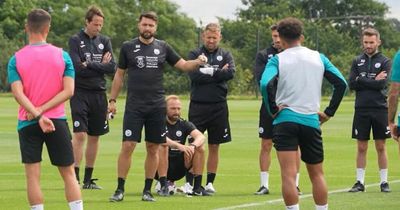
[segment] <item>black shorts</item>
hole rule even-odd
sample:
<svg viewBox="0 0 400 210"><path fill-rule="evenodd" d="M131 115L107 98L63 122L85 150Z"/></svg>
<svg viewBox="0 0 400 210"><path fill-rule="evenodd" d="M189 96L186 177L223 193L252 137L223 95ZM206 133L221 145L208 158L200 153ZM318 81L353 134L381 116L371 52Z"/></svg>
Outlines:
<svg viewBox="0 0 400 210"><path fill-rule="evenodd" d="M270 116L266 109L264 102L265 101L263 101L260 108L259 115L259 137L265 139L272 139L273 134L272 132L273 128L272 130L273 124L272 126L273 120L272 116Z"/></svg>
<svg viewBox="0 0 400 210"><path fill-rule="evenodd" d="M96 136L103 135L109 132L109 126L107 118L107 108L108 104L107 99L105 92L86 91L80 90L76 90L74 96L71 98L70 103L73 125L73 132L87 132L88 135Z"/></svg>
<svg viewBox="0 0 400 210"><path fill-rule="evenodd" d="M132 141L141 142L142 131L143 125L145 128L145 141L161 144L166 142L166 110L165 106L142 106L132 109L131 107L130 111L125 110L124 116L123 127L123 141Z"/></svg>
<svg viewBox="0 0 400 210"><path fill-rule="evenodd" d="M47 148L50 159L52 164L58 166L69 166L74 163L74 159L71 140L71 135L66 120L52 119L56 130L50 133L43 133L39 125L40 124L33 124L23 128L18 131L19 135L20 148L22 161L24 163L36 163L42 161L42 157L43 143L45 143Z"/></svg>
<svg viewBox="0 0 400 210"><path fill-rule="evenodd" d="M321 130L311 127L303 125L296 123L288 122L284 122L273 126L273 140L274 146L277 151L297 151L300 147L301 154L301 158L305 163L312 164L317 164L322 162L324 158L323 149L323 144L321 134Z"/></svg>
<svg viewBox="0 0 400 210"><path fill-rule="evenodd" d="M197 103L191 101L189 109L189 121L193 123L197 128L199 130L203 133L207 130L208 134L208 144L220 144L232 141L231 140L231 134L229 122L229 112L227 102L211 103Z"/></svg>
<svg viewBox="0 0 400 210"><path fill-rule="evenodd" d="M168 162L169 160L168 166L167 179L171 181L177 181L183 178L185 175L188 169L185 167L184 154L182 153L178 154L174 154L174 155L169 154Z"/></svg>
<svg viewBox="0 0 400 210"><path fill-rule="evenodd" d="M390 133L390 129L388 126L388 113L386 110L366 111L358 111L356 110L354 115L353 122L352 134L352 138L360 140L370 140L370 134L372 127L373 139L379 140L388 138L392 135Z"/></svg>

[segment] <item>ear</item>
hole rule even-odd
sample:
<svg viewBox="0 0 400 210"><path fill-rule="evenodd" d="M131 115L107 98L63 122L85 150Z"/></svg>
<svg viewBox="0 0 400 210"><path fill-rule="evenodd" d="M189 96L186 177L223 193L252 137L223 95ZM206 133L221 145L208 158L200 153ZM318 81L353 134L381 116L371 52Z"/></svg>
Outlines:
<svg viewBox="0 0 400 210"><path fill-rule="evenodd" d="M300 36L300 43L303 43L305 38L303 34Z"/></svg>

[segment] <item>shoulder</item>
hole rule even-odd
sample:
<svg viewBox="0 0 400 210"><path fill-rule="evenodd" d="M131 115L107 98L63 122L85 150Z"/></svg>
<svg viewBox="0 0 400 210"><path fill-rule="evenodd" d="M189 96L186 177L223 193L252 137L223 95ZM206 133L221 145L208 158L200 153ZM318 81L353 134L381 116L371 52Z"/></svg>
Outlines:
<svg viewBox="0 0 400 210"><path fill-rule="evenodd" d="M380 61L381 60L383 62L391 61L390 60L390 58L386 56L382 53L380 53L378 57Z"/></svg>
<svg viewBox="0 0 400 210"><path fill-rule="evenodd" d="M366 59L366 55L363 53L358 55L353 59L354 62L358 62L362 60Z"/></svg>
<svg viewBox="0 0 400 210"><path fill-rule="evenodd" d="M79 32L75 34L70 37L70 41L77 41L83 39L81 37L81 33Z"/></svg>
<svg viewBox="0 0 400 210"><path fill-rule="evenodd" d="M191 54L195 54L198 55L202 53L203 52L201 47L199 48L197 48L190 51Z"/></svg>
<svg viewBox="0 0 400 210"><path fill-rule="evenodd" d="M139 44L138 38L135 38L135 39L124 41L121 46L121 48L126 48L132 46L136 45L134 44Z"/></svg>
<svg viewBox="0 0 400 210"><path fill-rule="evenodd" d="M111 41L110 40L110 38L108 36L101 34L98 36L101 42L104 43Z"/></svg>
<svg viewBox="0 0 400 210"><path fill-rule="evenodd" d="M191 127L195 125L191 122L182 118L181 118L177 121L182 125L187 127Z"/></svg>

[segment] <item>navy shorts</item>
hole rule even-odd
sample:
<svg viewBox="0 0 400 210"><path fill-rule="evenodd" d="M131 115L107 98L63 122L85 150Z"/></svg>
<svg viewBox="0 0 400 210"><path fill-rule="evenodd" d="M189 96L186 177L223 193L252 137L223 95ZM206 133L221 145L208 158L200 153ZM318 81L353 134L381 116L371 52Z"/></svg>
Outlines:
<svg viewBox="0 0 400 210"><path fill-rule="evenodd" d="M87 132L88 135L97 136L103 135L109 132L109 126L107 118L107 108L108 104L107 99L105 92L88 91L76 90L74 96L70 100L71 112L73 124L73 132Z"/></svg>
<svg viewBox="0 0 400 210"><path fill-rule="evenodd" d="M20 148L22 161L24 163L36 163L42 161L42 156L43 144L46 144L47 150L52 164L58 166L69 166L74 163L74 159L71 140L71 135L66 120L56 119L52 119L56 130L50 133L43 133L38 123L27 126L23 128L18 131L19 135Z"/></svg>
<svg viewBox="0 0 400 210"><path fill-rule="evenodd" d="M263 139L272 139L273 133L272 134L273 127L272 122L273 124L273 120L272 116L270 116L266 109L264 101L263 100L259 113L259 137Z"/></svg>
<svg viewBox="0 0 400 210"><path fill-rule="evenodd" d="M166 110L165 106L140 106L142 107L132 108L128 111L126 108L124 115L123 126L123 141L132 141L141 142L142 131L143 125L145 128L145 141L153 143L161 144L166 142L166 132L167 134L166 125Z"/></svg>
<svg viewBox="0 0 400 210"><path fill-rule="evenodd" d="M229 120L229 112L227 102L211 103L199 103L191 101L189 109L189 121L195 125L197 129L203 133L207 130L208 134L208 144L220 144L232 141L231 140L231 134Z"/></svg>
<svg viewBox="0 0 400 210"><path fill-rule="evenodd" d="M372 129L373 139L383 140L381 139L391 138L390 129L388 126L388 113L386 110L366 111L358 111L356 110L354 115L353 122L352 134L352 138L360 140L370 140L371 127Z"/></svg>
<svg viewBox="0 0 400 210"><path fill-rule="evenodd" d="M274 125L273 132L273 140L274 146L277 151L297 151L300 147L301 154L301 158L305 163L312 164L317 164L323 162L324 157L323 148L323 144L321 134L321 130L311 127L303 125L296 123L289 122L285 122Z"/></svg>

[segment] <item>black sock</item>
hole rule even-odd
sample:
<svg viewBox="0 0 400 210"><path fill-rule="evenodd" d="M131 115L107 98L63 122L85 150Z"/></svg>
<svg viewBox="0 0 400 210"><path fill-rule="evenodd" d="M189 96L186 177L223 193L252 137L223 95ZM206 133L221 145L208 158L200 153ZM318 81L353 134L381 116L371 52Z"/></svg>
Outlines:
<svg viewBox="0 0 400 210"><path fill-rule="evenodd" d="M87 183L89 183L91 181L92 175L94 168L88 167L85 168L84 181L82 182Z"/></svg>
<svg viewBox="0 0 400 210"><path fill-rule="evenodd" d="M79 173L79 169L81 168L78 167L74 167L75 175L78 182L79 184L80 182Z"/></svg>
<svg viewBox="0 0 400 210"><path fill-rule="evenodd" d="M190 184L192 187L193 185L193 181L194 177L193 173L192 173L188 171L186 173L186 182Z"/></svg>
<svg viewBox="0 0 400 210"><path fill-rule="evenodd" d="M124 192L125 179L123 178L118 177L118 183L117 190L120 190Z"/></svg>
<svg viewBox="0 0 400 210"><path fill-rule="evenodd" d="M145 181L145 185L143 191L143 192L148 191L150 192L151 191L151 187L152 185L153 179L146 178Z"/></svg>
<svg viewBox="0 0 400 210"><path fill-rule="evenodd" d="M214 173L208 172L207 175L207 180L206 184L211 183L213 183L215 179L216 175L216 173Z"/></svg>
<svg viewBox="0 0 400 210"><path fill-rule="evenodd" d="M165 176L161 177L159 177L159 180L161 187L165 187L167 182L167 177Z"/></svg>
<svg viewBox="0 0 400 210"><path fill-rule="evenodd" d="M201 185L202 179L202 175L194 175L194 182L193 189L198 189L200 188L202 184Z"/></svg>

